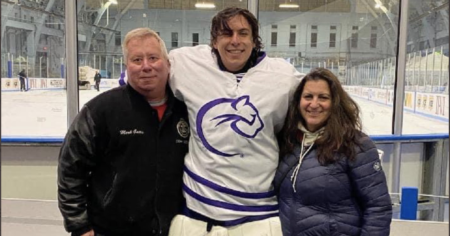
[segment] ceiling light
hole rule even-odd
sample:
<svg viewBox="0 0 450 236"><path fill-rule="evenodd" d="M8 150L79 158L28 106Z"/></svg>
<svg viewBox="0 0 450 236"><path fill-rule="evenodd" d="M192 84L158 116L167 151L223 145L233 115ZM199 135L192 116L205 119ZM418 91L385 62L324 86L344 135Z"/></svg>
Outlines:
<svg viewBox="0 0 450 236"><path fill-rule="evenodd" d="M280 4L279 7L282 8L299 8L299 5L295 3L283 3L285 4Z"/></svg>
<svg viewBox="0 0 450 236"><path fill-rule="evenodd" d="M291 8L289 9L299 8L299 5L296 3L292 3L292 0L289 0L289 2L286 1L286 2L279 5L280 8Z"/></svg>
<svg viewBox="0 0 450 236"><path fill-rule="evenodd" d="M107 1L110 2L112 4L117 5L118 4L117 0L111 0Z"/></svg>
<svg viewBox="0 0 450 236"><path fill-rule="evenodd" d="M197 8L207 9L211 9L215 8L215 4L213 3L207 3L204 2L200 3L196 3L195 6Z"/></svg>
<svg viewBox="0 0 450 236"><path fill-rule="evenodd" d="M388 10L383 4L380 0L374 0L375 2L375 7L376 9L380 9L382 11L386 14L390 13L389 12Z"/></svg>

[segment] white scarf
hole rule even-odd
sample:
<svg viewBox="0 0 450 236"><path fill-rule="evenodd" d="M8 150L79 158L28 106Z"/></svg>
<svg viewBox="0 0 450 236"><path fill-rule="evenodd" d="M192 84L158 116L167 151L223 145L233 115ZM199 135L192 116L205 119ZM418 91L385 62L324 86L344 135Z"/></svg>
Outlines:
<svg viewBox="0 0 450 236"><path fill-rule="evenodd" d="M292 187L293 187L294 192L296 192L295 184L300 167L304 158L311 149L313 147L315 140L316 140L323 134L325 127L323 127L318 130L314 132L311 132L306 129L300 121L298 124L298 129L302 131L303 133L303 137L301 146L301 150L299 158L299 162L295 168L291 176ZM308 147L305 152L304 149L305 147Z"/></svg>

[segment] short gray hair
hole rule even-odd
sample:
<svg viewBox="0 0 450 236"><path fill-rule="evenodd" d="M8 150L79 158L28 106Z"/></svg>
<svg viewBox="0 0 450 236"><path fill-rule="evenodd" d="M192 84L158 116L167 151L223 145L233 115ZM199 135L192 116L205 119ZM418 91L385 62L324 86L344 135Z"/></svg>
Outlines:
<svg viewBox="0 0 450 236"><path fill-rule="evenodd" d="M125 61L125 66L127 63L127 59L128 53L127 44L128 44L130 40L137 38L153 37L156 38L160 45L161 52L164 59L168 59L168 55L166 47L164 42L158 34L154 31L149 28L137 28L127 33L124 40L122 44L122 50Z"/></svg>

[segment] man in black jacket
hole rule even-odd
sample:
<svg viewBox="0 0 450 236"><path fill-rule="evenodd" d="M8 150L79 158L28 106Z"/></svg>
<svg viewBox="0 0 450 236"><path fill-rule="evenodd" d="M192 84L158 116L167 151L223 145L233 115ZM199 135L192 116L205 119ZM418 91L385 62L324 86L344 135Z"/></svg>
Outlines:
<svg viewBox="0 0 450 236"><path fill-rule="evenodd" d="M79 113L70 127L60 152L58 170L58 195L59 207L62 213L66 230L74 235L92 236L97 235L114 236L167 235L171 220L178 212L183 201L182 192L182 173L184 156L188 149L189 130L186 106L174 98L167 84L169 65L167 53L164 43L157 33L147 28L141 28L128 32L122 46L128 74L128 84L103 93L87 103Z"/></svg>

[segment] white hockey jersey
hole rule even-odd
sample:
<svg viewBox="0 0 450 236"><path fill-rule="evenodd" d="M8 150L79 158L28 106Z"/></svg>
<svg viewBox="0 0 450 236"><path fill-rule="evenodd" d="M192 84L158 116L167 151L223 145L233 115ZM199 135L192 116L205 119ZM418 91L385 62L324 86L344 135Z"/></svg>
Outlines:
<svg viewBox="0 0 450 236"><path fill-rule="evenodd" d="M183 189L188 209L214 220L224 222L230 225L276 216L278 212L278 203L271 184L278 164L279 148L275 137L282 127L287 111L291 95L297 86L301 76L294 67L282 59L265 58L247 72L238 84L235 74L220 70L217 61L209 46L202 45L172 50L169 55L171 67L170 85L176 97L185 102L188 107L191 137L189 143L189 152L185 158L184 184Z"/></svg>

